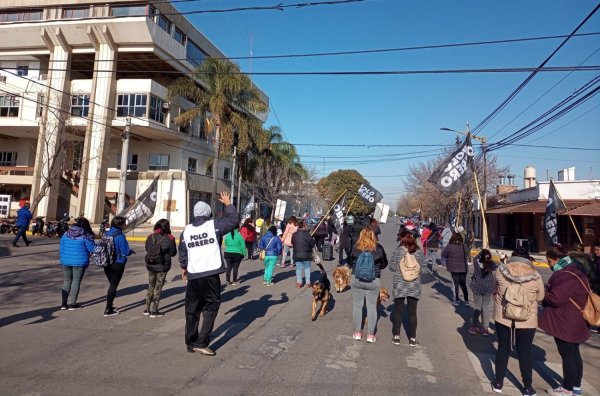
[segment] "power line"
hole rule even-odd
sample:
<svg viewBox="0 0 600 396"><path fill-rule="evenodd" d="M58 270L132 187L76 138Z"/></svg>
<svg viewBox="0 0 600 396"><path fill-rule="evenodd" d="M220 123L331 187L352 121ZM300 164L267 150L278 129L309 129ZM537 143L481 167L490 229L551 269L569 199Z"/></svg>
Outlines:
<svg viewBox="0 0 600 396"><path fill-rule="evenodd" d="M555 129L547 133L529 141L529 142L526 143L532 143L550 135L562 129L567 126L586 115L597 108L600 107L600 103L586 111L580 115L574 118L568 122L558 128Z"/></svg>

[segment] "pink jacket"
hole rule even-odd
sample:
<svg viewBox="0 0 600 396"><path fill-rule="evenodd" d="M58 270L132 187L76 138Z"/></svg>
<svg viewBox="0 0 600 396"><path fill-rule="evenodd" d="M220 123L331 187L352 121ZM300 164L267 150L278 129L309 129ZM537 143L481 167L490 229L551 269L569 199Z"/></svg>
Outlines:
<svg viewBox="0 0 600 396"><path fill-rule="evenodd" d="M291 224L287 224L285 228L285 229L284 233L281 238L284 245L288 247L292 247L292 237L294 233L298 230L298 226Z"/></svg>

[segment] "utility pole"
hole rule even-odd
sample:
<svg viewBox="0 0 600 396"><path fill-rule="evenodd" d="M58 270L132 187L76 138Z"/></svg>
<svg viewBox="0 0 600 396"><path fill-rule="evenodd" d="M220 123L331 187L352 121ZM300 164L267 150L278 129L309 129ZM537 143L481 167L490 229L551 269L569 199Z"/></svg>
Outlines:
<svg viewBox="0 0 600 396"><path fill-rule="evenodd" d="M122 142L122 146L120 166L120 173L119 180L120 180L118 197L117 212L119 215L125 208L125 200L126 182L128 162L128 157L129 143L131 122L131 118L127 117L126 120L126 124L125 128L121 134Z"/></svg>
<svg viewBox="0 0 600 396"><path fill-rule="evenodd" d="M234 179L236 163L237 146L234 146L233 155L233 164L231 174L231 193L230 195L232 203L233 203L234 197ZM239 203L236 205L239 206Z"/></svg>

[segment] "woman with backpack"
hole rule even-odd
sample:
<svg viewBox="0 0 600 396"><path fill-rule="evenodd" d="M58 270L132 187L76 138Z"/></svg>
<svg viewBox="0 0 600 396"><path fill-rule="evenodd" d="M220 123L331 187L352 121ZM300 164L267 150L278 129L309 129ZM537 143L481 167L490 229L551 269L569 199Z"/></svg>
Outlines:
<svg viewBox="0 0 600 396"><path fill-rule="evenodd" d="M63 271L64 280L62 290L62 299L61 310L74 310L82 307L77 302L81 281L89 264L89 256L95 249L94 235L89 222L86 218L80 217L72 227L61 237L59 250L60 256L60 261Z"/></svg>
<svg viewBox="0 0 600 396"><path fill-rule="evenodd" d="M265 269L264 270L263 284L269 286L273 286L273 271L278 257L282 251L282 246L280 238L277 235L277 228L274 226L270 226L267 232L260 240L259 245L259 249L265 251L264 264Z"/></svg>
<svg viewBox="0 0 600 396"><path fill-rule="evenodd" d="M304 276L304 281L307 288L311 287L311 281L310 277L311 273L311 265L313 249L316 244L314 238L309 234L305 219L298 222L298 230L292 235L293 256L293 260L296 266L296 272L297 288L302 288L303 284L303 278Z"/></svg>
<svg viewBox="0 0 600 396"><path fill-rule="evenodd" d="M164 313L158 311L160 296L166 276L171 267L171 258L177 254L177 249L174 236L171 234L170 223L167 219L160 219L154 226L153 233L148 236L145 243L146 256L145 260L149 278L149 284L146 297L146 307L143 314L152 318L164 316Z"/></svg>
<svg viewBox="0 0 600 396"><path fill-rule="evenodd" d="M377 322L377 301L381 285L381 271L387 267L388 263L386 254L384 248L378 243L375 235L371 227L368 224L361 232L352 253L351 261L352 275L351 288L353 300L353 316L354 328L353 339L358 340L362 340L363 307L366 300L367 318L367 343L373 343L377 340L374 333Z"/></svg>
<svg viewBox="0 0 600 396"><path fill-rule="evenodd" d="M106 233L103 238L112 238L114 247L114 253L112 262L103 268L109 284L106 300L106 307L104 313L104 317L118 315L119 311L114 308L113 304L117 288L123 275L128 256L135 253L129 246L125 236L122 231L126 224L126 219L121 216L115 216L111 222L111 228Z"/></svg>
<svg viewBox="0 0 600 396"><path fill-rule="evenodd" d="M239 230L239 226L237 224L232 231L225 236L224 241L224 256L226 263L226 281L228 285L237 285L238 281L238 272L240 264L246 253L246 244ZM233 271L233 281L230 279Z"/></svg>
<svg viewBox="0 0 600 396"><path fill-rule="evenodd" d="M470 334L477 335L489 336L489 325L492 308L492 295L496 288L496 281L494 273L496 269L496 265L492 258L491 252L487 249L483 249L480 253L474 260L474 272L471 281L471 287L474 297L474 308L471 326L468 331ZM479 318L481 315L481 326L479 326Z"/></svg>
<svg viewBox="0 0 600 396"><path fill-rule="evenodd" d="M284 231L281 239L283 244L283 250L281 262L280 267L285 267L288 254L289 253L291 265L292 269L294 267L293 252L292 237L294 233L298 230L297 221L297 217L293 216L288 220Z"/></svg>
<svg viewBox="0 0 600 396"><path fill-rule="evenodd" d="M579 346L590 338L590 331L580 311L586 305L590 288L588 279L564 249L560 247L552 247L545 252L547 260L553 273L547 283L545 296L542 303L544 307L540 320L539 327L554 337L557 348L562 359L563 377L563 383L559 388L546 390L548 394L553 396L582 395L581 384L583 373L583 363L580 352Z"/></svg>
<svg viewBox="0 0 600 396"><path fill-rule="evenodd" d="M410 231L406 230L399 233L399 245L394 252L388 269L394 274L393 279L393 285L394 307L392 319L393 326L392 333L392 343L400 346L402 318L406 299L408 309L409 321L409 346L414 347L420 346L416 337L417 321L417 304L420 298L421 292L421 274L426 271L426 260L413 235Z"/></svg>
<svg viewBox="0 0 600 396"><path fill-rule="evenodd" d="M452 276L454 287L454 297L451 305L458 306L460 302L459 295L459 288L462 289L465 305L469 307L469 300L468 291L466 283L466 279L468 271L468 264L469 256L462 237L459 233L454 233L450 239L448 246L445 247L442 253L442 257L446 259L446 267Z"/></svg>
<svg viewBox="0 0 600 396"><path fill-rule="evenodd" d="M533 266L526 249L520 248L512 254L508 263L499 265L496 275L497 287L494 296L494 313L495 327L498 343L495 361L495 380L491 383L492 391L501 393L506 372L512 343L516 348L520 371L523 383L523 396L535 396L536 392L532 385L532 358L531 354L533 341L538 324L537 309L538 302L542 301L544 297L544 285L540 275Z"/></svg>
<svg viewBox="0 0 600 396"><path fill-rule="evenodd" d="M252 218L247 218L244 222L240 229L240 233L243 238L245 242L247 253L247 259L253 259L254 244L256 240L256 228L252 224Z"/></svg>

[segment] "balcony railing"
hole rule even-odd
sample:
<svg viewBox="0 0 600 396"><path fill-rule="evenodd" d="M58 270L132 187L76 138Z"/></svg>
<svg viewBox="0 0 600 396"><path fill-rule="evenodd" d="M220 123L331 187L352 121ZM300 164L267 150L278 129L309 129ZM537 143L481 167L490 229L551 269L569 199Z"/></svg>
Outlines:
<svg viewBox="0 0 600 396"><path fill-rule="evenodd" d="M0 176L33 176L34 171L34 167L14 166L0 166Z"/></svg>

